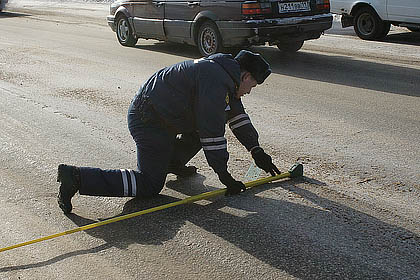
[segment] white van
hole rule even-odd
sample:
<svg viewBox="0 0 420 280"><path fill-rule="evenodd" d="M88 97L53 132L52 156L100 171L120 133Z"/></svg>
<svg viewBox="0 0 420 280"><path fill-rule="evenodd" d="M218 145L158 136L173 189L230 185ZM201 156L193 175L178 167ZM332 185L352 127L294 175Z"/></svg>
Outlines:
<svg viewBox="0 0 420 280"><path fill-rule="evenodd" d="M391 24L398 26L406 27L413 32L420 32L420 0L330 0L331 6L331 12L333 13L342 15L341 21L343 28L346 27L353 26L356 33L360 38L368 40L382 39L388 34Z"/></svg>

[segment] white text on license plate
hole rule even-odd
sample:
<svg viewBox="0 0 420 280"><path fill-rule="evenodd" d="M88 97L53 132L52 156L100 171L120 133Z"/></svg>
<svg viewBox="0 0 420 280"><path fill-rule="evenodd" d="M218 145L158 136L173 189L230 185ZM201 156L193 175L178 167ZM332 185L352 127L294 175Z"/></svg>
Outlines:
<svg viewBox="0 0 420 280"><path fill-rule="evenodd" d="M304 11L310 11L310 8L309 1L305 1L307 2L295 2L283 3L279 3L279 13L295 12Z"/></svg>

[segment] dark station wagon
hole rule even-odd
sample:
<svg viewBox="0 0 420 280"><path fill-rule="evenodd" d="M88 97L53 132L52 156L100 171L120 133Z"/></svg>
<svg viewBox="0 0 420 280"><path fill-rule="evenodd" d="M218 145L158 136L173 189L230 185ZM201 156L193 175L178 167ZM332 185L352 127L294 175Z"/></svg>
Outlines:
<svg viewBox="0 0 420 280"><path fill-rule="evenodd" d="M301 48L305 40L316 39L320 37L322 32L332 27L332 19L329 0L261 0L257 1L222 0L118 0L110 5L110 14L107 18L108 23L123 46L134 46L139 38L152 39L196 45L203 56L208 56L229 47L245 47L253 45L276 45L281 51L295 52Z"/></svg>

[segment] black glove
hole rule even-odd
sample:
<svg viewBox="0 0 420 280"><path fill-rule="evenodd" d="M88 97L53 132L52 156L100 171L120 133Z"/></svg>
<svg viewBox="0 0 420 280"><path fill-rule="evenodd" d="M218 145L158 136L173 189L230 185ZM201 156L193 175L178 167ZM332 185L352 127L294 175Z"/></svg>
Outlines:
<svg viewBox="0 0 420 280"><path fill-rule="evenodd" d="M260 168L264 170L265 172L270 173L273 177L277 172L277 174L281 174L277 167L273 164L272 159L269 155L265 153L263 149L260 147L256 147L258 148L253 149L251 153L256 165Z"/></svg>
<svg viewBox="0 0 420 280"><path fill-rule="evenodd" d="M225 171L218 174L219 179L227 188L225 195L233 195L238 194L242 191L245 191L246 189L245 185L241 182L240 181L236 181L227 171Z"/></svg>

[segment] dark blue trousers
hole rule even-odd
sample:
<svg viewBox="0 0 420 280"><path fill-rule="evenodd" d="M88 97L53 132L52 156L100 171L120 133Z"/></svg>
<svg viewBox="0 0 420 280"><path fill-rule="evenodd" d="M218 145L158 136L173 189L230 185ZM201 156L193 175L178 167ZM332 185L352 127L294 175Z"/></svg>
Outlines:
<svg viewBox="0 0 420 280"><path fill-rule="evenodd" d="M80 194L85 195L118 197L129 196L149 197L158 194L162 189L164 185L169 165L185 165L201 148L198 132L186 133L177 136L177 133L166 127L157 117L144 121L138 108L131 104L128 113L128 128L136 144L137 150L137 166L138 170L120 169L110 170L88 167L80 167L81 185L79 191Z"/></svg>

